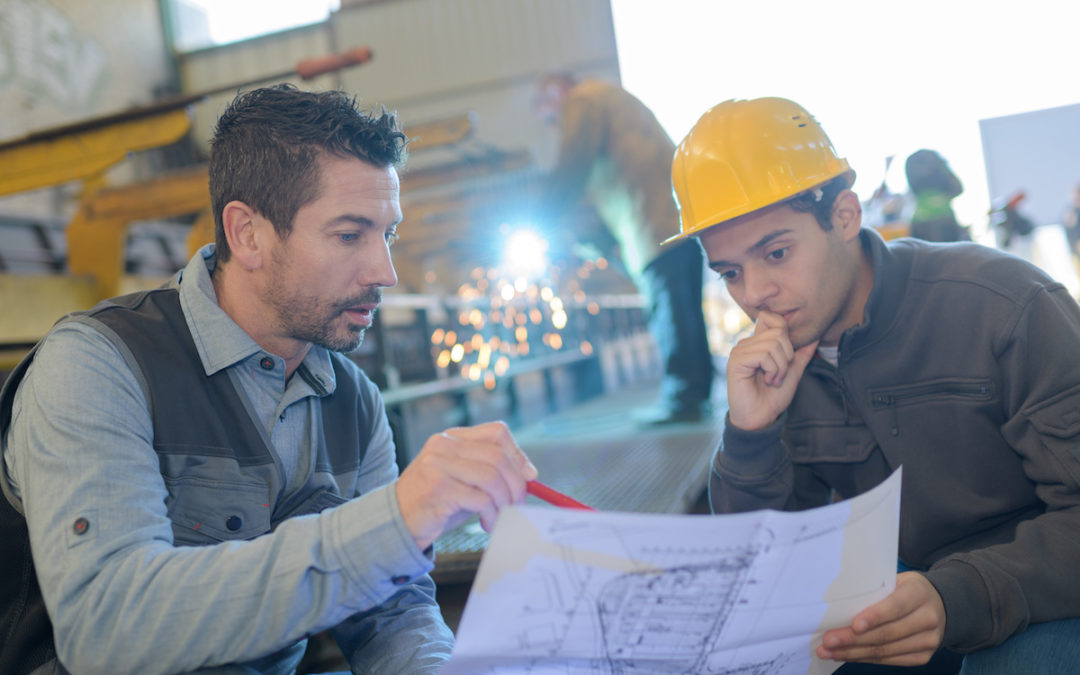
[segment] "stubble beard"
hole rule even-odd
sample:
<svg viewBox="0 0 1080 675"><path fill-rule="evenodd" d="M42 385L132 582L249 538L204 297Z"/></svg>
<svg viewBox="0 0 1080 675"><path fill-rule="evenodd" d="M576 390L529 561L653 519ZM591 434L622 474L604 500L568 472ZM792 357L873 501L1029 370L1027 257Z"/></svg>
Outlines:
<svg viewBox="0 0 1080 675"><path fill-rule="evenodd" d="M367 329L343 318L345 310L360 305L378 305L381 301L381 288L373 287L356 296L328 303L313 296L305 297L291 292L275 283L267 291L267 302L275 309L282 332L295 339L307 342L335 352L348 353L359 349ZM335 327L344 319L344 330ZM374 320L375 310L371 311Z"/></svg>

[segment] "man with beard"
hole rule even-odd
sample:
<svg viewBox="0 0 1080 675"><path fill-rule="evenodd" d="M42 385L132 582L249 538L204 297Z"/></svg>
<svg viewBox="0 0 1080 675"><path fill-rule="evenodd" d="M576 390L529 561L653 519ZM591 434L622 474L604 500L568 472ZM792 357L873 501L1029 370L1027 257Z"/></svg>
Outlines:
<svg viewBox="0 0 1080 675"><path fill-rule="evenodd" d="M971 243L935 244L908 238L885 243L874 230L861 227L861 203L851 188L855 177L814 118L797 103L777 98L725 101L705 113L678 147L671 178L681 214L681 233L672 238L699 237L711 266L756 327L731 350L726 369L729 412L710 478L710 500L714 512L808 508L864 493L903 465L899 552L901 563L894 593L856 615L850 626L826 631L816 653L826 659L901 666L957 660L939 647L964 654L964 673L1072 673L1080 661L1080 584L1075 583L1080 555L1080 308L1062 285L1022 259ZM876 667L861 665L851 672L876 672Z"/></svg>
<svg viewBox="0 0 1080 675"><path fill-rule="evenodd" d="M330 629L354 672L433 672L448 657L454 641L437 608L430 572L434 539L475 513L490 528L501 506L522 501L535 469L500 422L450 430L432 437L399 477L383 402L373 384L343 353L357 348L371 323L383 289L397 283L389 249L401 218L398 169L405 159L405 139L392 114L362 112L341 92L309 93L284 85L241 93L219 118L211 149L210 188L217 242L200 250L172 282L159 289L113 299L63 319L12 374L0 400L0 434L5 469L0 514L3 555L0 672L182 673L226 666L228 671L291 673L305 652L306 636Z"/></svg>

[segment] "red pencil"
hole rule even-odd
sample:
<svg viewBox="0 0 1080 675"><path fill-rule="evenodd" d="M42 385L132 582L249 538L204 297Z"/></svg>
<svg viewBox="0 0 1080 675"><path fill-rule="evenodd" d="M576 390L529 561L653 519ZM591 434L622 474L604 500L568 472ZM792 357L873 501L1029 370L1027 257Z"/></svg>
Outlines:
<svg viewBox="0 0 1080 675"><path fill-rule="evenodd" d="M566 508L571 508L594 511L595 509L549 487L538 481L528 481L526 485L528 493L553 505Z"/></svg>

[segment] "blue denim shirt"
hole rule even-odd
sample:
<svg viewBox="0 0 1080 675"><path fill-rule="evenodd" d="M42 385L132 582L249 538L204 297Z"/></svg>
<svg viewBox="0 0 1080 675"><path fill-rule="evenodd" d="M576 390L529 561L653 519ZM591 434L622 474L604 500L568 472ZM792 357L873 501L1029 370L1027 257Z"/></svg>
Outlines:
<svg viewBox="0 0 1080 675"><path fill-rule="evenodd" d="M52 331L40 349L16 395L11 426L4 435L5 491L16 498L27 519L38 577L54 629L60 662L75 673L170 673L190 671L292 673L303 654L306 636L330 628L355 673L434 672L450 654L453 638L435 605L431 558L417 548L403 521L393 487L397 474L392 438L381 399L374 393L378 419L350 501L317 514L287 519L271 533L249 541L230 541L203 547L176 546L165 504L168 494L152 444L153 430L143 388L114 343L88 322L65 322ZM215 262L212 244L198 252L178 277L181 306L207 374L230 368L248 396L252 417L260 422L278 454L287 479L285 494L302 494L312 476L318 395L301 377L284 378L284 360L266 353L218 307L210 276ZM335 386L333 369L326 351L313 347L303 363L332 392ZM90 526L77 534L73 524L84 517ZM272 370L259 365L266 356L274 360Z"/></svg>

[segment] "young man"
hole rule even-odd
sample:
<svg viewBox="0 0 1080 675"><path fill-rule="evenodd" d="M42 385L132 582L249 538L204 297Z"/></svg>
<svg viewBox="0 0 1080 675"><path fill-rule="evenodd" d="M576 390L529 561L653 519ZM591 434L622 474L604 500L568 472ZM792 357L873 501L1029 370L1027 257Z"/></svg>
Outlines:
<svg viewBox="0 0 1080 675"><path fill-rule="evenodd" d="M434 672L449 655L453 638L438 612L431 578L433 541L474 512L489 526L501 506L521 501L535 470L501 423L454 429L432 437L399 478L391 435L380 394L356 365L339 353L355 349L372 321L383 289L397 283L389 249L401 216L397 167L404 161L405 140L392 115L363 113L341 92L308 93L283 85L242 93L220 117L210 153L210 192L216 220L216 245L206 246L167 287L112 300L61 321L10 378L0 402L0 433L5 471L0 512L5 567L0 670L7 673L175 673L232 666L228 671L292 673L304 652L307 635L330 629L355 672Z"/></svg>
<svg viewBox="0 0 1080 675"><path fill-rule="evenodd" d="M861 228L861 204L850 188L854 175L814 119L800 106L783 98L727 101L706 112L679 147L671 171L681 214L681 237L696 236L735 300L755 322L754 333L733 347L726 368L729 408L722 446L715 456L710 486L711 507L717 512L814 507L864 492L904 465L899 551L903 568L894 594L856 616L851 626L825 633L821 658L901 665L924 664L941 646L967 654L964 672L1067 672L1080 662L1080 609L1080 427L1080 309L1064 287L1024 260L975 244L936 245L909 239L886 243L873 231Z"/></svg>
<svg viewBox="0 0 1080 675"><path fill-rule="evenodd" d="M595 79L580 80L567 72L545 76L539 83L536 104L538 115L559 128L559 152L539 200L552 227L560 223L589 248L602 249L598 242L611 240L619 250L612 252L645 298L648 327L657 345L663 373L656 401L652 408L637 412L637 422L647 425L698 421L707 413L714 374L702 307L704 257L696 240L661 249L660 243L674 229L678 216L670 185L670 160L676 146L652 113L642 102L618 85ZM607 232L590 232L575 223L566 224L566 214L584 202L594 209Z"/></svg>

